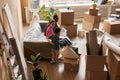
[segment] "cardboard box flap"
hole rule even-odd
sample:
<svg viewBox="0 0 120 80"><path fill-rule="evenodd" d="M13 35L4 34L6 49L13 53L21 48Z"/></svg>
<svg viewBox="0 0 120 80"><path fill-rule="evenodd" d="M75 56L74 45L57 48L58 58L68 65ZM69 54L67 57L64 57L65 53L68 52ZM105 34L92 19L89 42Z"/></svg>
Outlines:
<svg viewBox="0 0 120 80"><path fill-rule="evenodd" d="M71 47L68 46L64 47L64 48L60 50L60 54L62 54L65 58L78 59L79 58L79 54L78 56L73 49Z"/></svg>

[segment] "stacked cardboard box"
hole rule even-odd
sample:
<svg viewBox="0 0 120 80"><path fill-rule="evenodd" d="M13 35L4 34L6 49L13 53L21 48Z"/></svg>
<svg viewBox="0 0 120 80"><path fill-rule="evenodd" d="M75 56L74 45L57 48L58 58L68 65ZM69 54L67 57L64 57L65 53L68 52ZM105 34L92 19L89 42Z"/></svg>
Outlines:
<svg viewBox="0 0 120 80"><path fill-rule="evenodd" d="M74 71L78 72L79 70L79 58L77 59L64 58L64 69L67 70Z"/></svg>
<svg viewBox="0 0 120 80"><path fill-rule="evenodd" d="M107 69L108 68L104 69L106 67L105 64L106 60L106 56L92 55L87 55L87 59L86 70L86 77L87 79L85 80L107 80L107 73L108 73Z"/></svg>
<svg viewBox="0 0 120 80"><path fill-rule="evenodd" d="M108 20L104 20L103 25L104 28L107 33L112 34L120 34L120 28L119 30L120 26L120 21L119 20L113 21Z"/></svg>
<svg viewBox="0 0 120 80"><path fill-rule="evenodd" d="M80 55L78 53L78 48L74 47L71 47L68 46L64 47L64 48L60 50L60 53L63 55L64 59L64 69L67 70L75 71L79 71L79 61Z"/></svg>
<svg viewBox="0 0 120 80"><path fill-rule="evenodd" d="M90 15L87 11L84 15L84 20L89 22L93 24L98 23L101 21L101 14L100 13L96 16Z"/></svg>
<svg viewBox="0 0 120 80"><path fill-rule="evenodd" d="M68 8L64 9L59 9L58 12L59 21L57 22L60 24L60 28L64 27L64 29L65 27L67 31L67 35L69 38L74 37L77 35L77 24L74 24L74 11L71 9L66 9Z"/></svg>
<svg viewBox="0 0 120 80"><path fill-rule="evenodd" d="M67 35L69 38L77 36L77 24L72 24L74 25L63 25L59 26L62 28L63 26L67 31Z"/></svg>
<svg viewBox="0 0 120 80"><path fill-rule="evenodd" d="M86 80L107 80L107 77L108 71L105 65L105 69L101 71L88 71L87 69L86 74Z"/></svg>
<svg viewBox="0 0 120 80"><path fill-rule="evenodd" d="M109 49L108 54L107 60L108 64L109 74L110 80L120 80L120 55L118 55L114 52L110 50Z"/></svg>
<svg viewBox="0 0 120 80"><path fill-rule="evenodd" d="M63 9L59 9L58 12L59 21L57 22L61 25L73 25L74 21L74 11L71 9L67 10L69 9L65 8Z"/></svg>
<svg viewBox="0 0 120 80"><path fill-rule="evenodd" d="M89 12L85 12L84 17L83 25L83 29L88 30L86 31L93 30L93 28L95 28L99 29L99 24L101 20L101 14L100 13L95 16L94 15L90 15Z"/></svg>
<svg viewBox="0 0 120 80"><path fill-rule="evenodd" d="M89 13L90 15L97 16L98 14L99 8L93 9L91 6L89 9Z"/></svg>
<svg viewBox="0 0 120 80"><path fill-rule="evenodd" d="M107 80L107 70L104 70L104 68L106 61L106 56L101 56L100 53L101 52L98 44L96 31L94 30L87 32L86 35L87 43L86 41L87 45L87 54L86 69L86 74L87 80Z"/></svg>

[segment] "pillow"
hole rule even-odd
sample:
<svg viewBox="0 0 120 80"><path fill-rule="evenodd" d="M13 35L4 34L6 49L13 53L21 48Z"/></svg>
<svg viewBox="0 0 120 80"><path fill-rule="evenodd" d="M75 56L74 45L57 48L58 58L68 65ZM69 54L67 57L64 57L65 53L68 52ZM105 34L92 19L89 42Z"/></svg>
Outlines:
<svg viewBox="0 0 120 80"><path fill-rule="evenodd" d="M30 25L30 29L28 29L28 31L26 33L24 38L26 39L24 40L29 40L39 38L42 33L41 32L41 27L37 21L35 21L31 24Z"/></svg>
<svg viewBox="0 0 120 80"><path fill-rule="evenodd" d="M78 59L79 58L79 54L78 56L73 49L71 47L68 46L64 47L64 48L60 50L60 54L64 55L63 56L63 57L73 59Z"/></svg>
<svg viewBox="0 0 120 80"><path fill-rule="evenodd" d="M66 36L67 34L67 30L65 28L61 28L60 35L61 36Z"/></svg>

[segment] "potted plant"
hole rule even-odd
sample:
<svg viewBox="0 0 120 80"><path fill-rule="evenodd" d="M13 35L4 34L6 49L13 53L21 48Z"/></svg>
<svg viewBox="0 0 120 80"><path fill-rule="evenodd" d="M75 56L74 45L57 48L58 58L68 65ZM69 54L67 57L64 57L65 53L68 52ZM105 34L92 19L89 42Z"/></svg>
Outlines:
<svg viewBox="0 0 120 80"><path fill-rule="evenodd" d="M93 9L96 9L97 6L96 3L98 0L91 0L95 3L92 5Z"/></svg>
<svg viewBox="0 0 120 80"><path fill-rule="evenodd" d="M39 13L40 14L42 14L44 19L44 20L51 21L49 20L53 19L53 17L56 13L56 10L52 7L48 8L44 7L46 6L44 5L40 8Z"/></svg>
<svg viewBox="0 0 120 80"><path fill-rule="evenodd" d="M44 75L42 71L38 66L40 58L40 53L36 55L31 55L31 61L28 62L32 64L34 68L32 72L34 79L35 80L47 80L47 77L46 72Z"/></svg>

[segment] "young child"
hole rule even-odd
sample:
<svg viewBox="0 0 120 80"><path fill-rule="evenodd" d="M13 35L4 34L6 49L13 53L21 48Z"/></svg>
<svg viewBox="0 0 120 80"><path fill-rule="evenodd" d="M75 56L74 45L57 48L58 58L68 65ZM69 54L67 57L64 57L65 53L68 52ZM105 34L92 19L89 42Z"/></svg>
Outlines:
<svg viewBox="0 0 120 80"><path fill-rule="evenodd" d="M55 25L55 20L51 20L48 28L47 27L46 36L47 39L52 35L54 34L53 29L53 28Z"/></svg>
<svg viewBox="0 0 120 80"><path fill-rule="evenodd" d="M52 46L52 59L51 63L56 63L58 59L60 46L59 42L60 28L56 28L54 31L54 34L50 37L51 41L49 39L49 41Z"/></svg>

